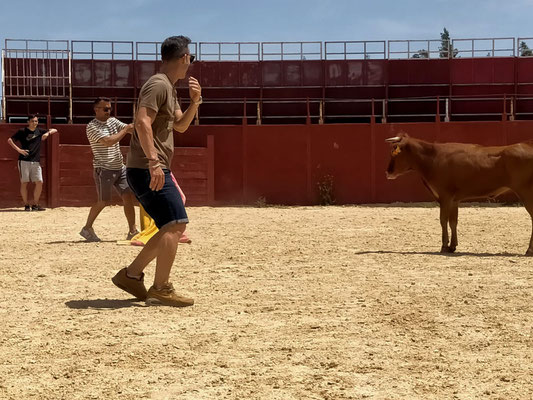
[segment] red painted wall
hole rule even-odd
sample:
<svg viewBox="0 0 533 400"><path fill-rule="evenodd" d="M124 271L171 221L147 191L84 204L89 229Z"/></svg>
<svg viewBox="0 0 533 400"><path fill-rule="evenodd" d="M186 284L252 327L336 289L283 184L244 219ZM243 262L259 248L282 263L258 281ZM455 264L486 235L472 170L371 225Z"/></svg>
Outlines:
<svg viewBox="0 0 533 400"><path fill-rule="evenodd" d="M501 121L497 122L461 122L439 123L299 125L259 126L252 125L232 126L191 126L186 134L175 134L177 151L173 168L193 204L214 204L219 205L252 204L264 196L268 204L320 204L320 199L317 184L328 175L333 177L334 193L337 204L427 201L433 200L416 175L407 175L390 182L384 177L389 159L389 147L384 140L402 131L429 141L448 142L468 142L486 145L502 145L533 139L533 121ZM51 171L57 168L57 182L49 186L54 179L47 179L47 193L56 193L57 205L89 205L94 199L90 151L85 138L85 125L61 125L56 151L42 161ZM16 153L4 142L19 126L4 124L0 128L0 164L0 182L1 186L0 205L9 206L20 204L18 177L16 169ZM213 195L207 196L210 189Z"/></svg>
<svg viewBox="0 0 533 400"><path fill-rule="evenodd" d="M502 96L517 96L515 110L523 120L533 116L533 101L526 100L533 95L533 59L529 57L493 57L449 59L367 60L313 60L196 62L190 67L189 74L199 79L206 100L200 111L201 124L238 124L242 115L244 98L248 99L247 115L254 118L256 112L256 102L260 99L265 100L262 106L263 123L301 123L290 118L306 116L305 104L268 102L269 99L328 99L325 118L345 117L370 114L369 103L338 102L339 99L389 99L388 117L401 121L427 121L418 114L435 114L435 102L403 101L415 97L454 97L450 108L456 119L488 119L486 113L497 114L502 110ZM91 102L97 95L121 99L115 112L120 116L131 115L135 99L141 86L159 67L159 61L97 60L72 60L73 112L76 123L92 116ZM9 96L24 93L24 87L15 87L17 81L7 79L6 84L7 116L24 116L31 112L48 113L47 97L19 98ZM54 98L50 105L52 117L68 117L68 95ZM184 99L188 98L187 79L179 82L178 94ZM495 101L478 100L463 101L465 96L470 98L481 97L500 97ZM318 115L317 104L312 102L312 115ZM11 59L6 65L24 61ZM6 78L11 73L7 69ZM233 100L228 102L214 100Z"/></svg>

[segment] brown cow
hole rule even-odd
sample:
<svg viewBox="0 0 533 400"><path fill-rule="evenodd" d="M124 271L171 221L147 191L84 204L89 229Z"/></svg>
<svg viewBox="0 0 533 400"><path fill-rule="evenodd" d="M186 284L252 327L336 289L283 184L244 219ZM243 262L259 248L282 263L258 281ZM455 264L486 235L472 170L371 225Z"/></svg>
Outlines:
<svg viewBox="0 0 533 400"><path fill-rule="evenodd" d="M430 191L440 205L440 221L442 229L442 253L455 252L457 244L458 205L460 201L495 197L509 190L516 193L533 219L533 142L519 143L507 146L489 147L472 144L450 143L431 143L410 137L403 133L396 137L385 140L392 145L391 159L387 171L387 179L393 179L409 171L416 171L420 174L424 184ZM533 232L526 255L533 256ZM450 244L448 234L448 222L452 233Z"/></svg>

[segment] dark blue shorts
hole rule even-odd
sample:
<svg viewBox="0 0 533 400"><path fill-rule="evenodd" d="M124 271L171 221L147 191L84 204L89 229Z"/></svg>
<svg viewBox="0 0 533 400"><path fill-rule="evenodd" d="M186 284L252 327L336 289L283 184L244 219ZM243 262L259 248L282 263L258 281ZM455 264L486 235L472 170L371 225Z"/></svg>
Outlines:
<svg viewBox="0 0 533 400"><path fill-rule="evenodd" d="M180 193L174 180L169 170L165 169L163 171L165 175L165 182L163 188L158 191L154 191L149 188L151 176L148 169L127 168L127 177L128 183L131 189L140 203L159 229L170 223L188 223L189 221Z"/></svg>

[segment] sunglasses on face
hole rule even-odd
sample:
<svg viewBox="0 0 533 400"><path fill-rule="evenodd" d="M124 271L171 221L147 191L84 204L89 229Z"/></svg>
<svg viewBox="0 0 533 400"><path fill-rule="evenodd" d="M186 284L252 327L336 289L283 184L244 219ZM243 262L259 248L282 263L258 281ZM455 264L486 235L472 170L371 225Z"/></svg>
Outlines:
<svg viewBox="0 0 533 400"><path fill-rule="evenodd" d="M193 63L196 57L194 56L196 55L189 54L185 54L184 56L188 55L190 59L190 63Z"/></svg>

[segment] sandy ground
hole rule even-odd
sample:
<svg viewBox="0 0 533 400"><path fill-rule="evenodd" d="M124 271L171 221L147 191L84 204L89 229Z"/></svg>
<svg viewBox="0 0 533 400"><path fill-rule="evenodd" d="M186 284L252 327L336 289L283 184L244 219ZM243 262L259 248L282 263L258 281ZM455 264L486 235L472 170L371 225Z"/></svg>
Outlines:
<svg viewBox="0 0 533 400"><path fill-rule="evenodd" d="M134 258L140 248L115 244L126 235L126 223L120 207L106 208L94 226L103 243L86 243L77 235L87 215L88 208L60 208L39 213L0 210L1 232L0 251L0 399L447 399L533 399L533 259L521 255L526 251L531 229L530 217L522 207L465 207L459 213L459 246L457 255L440 255L440 231L437 207L422 205L414 207L189 208L191 245L181 245L171 277L179 292L196 298L196 306L185 309L146 306L113 286L109 278ZM147 284L153 279L154 266L146 268Z"/></svg>

